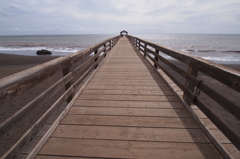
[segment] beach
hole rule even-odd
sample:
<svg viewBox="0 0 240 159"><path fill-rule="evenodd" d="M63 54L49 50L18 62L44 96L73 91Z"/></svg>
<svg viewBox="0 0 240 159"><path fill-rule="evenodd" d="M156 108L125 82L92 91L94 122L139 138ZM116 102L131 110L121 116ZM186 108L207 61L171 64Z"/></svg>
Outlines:
<svg viewBox="0 0 240 159"><path fill-rule="evenodd" d="M4 54L0 53L0 79L13 74L24 70L32 67L43 63L54 59L60 57L58 56L51 56L47 55L41 56L26 56L20 55Z"/></svg>

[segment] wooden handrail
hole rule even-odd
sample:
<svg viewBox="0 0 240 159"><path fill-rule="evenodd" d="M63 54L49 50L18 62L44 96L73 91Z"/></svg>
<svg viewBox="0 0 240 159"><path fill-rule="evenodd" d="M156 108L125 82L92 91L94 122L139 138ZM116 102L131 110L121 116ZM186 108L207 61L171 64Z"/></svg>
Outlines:
<svg viewBox="0 0 240 159"><path fill-rule="evenodd" d="M9 151L7 151L3 156L10 158L14 156L19 150L22 145L30 140L43 126L53 111L65 103L69 103L79 89L80 85L83 81L101 62L106 55L117 42L120 36L117 36L106 40L100 43L78 52L62 57L56 59L26 70L12 75L2 79L0 79L0 104L3 104L22 94L56 74L58 72L62 72L62 78L58 79L58 81L49 88L33 99L20 109L11 116L6 119L0 125L0 139L4 137L24 115L24 114L37 106L42 105L50 100L52 96L56 94L60 89L66 89L63 93L59 95L59 97L33 126L24 134L22 136L15 145L12 146ZM80 60L83 60L84 62L79 63ZM88 55L93 54L92 57Z"/></svg>
<svg viewBox="0 0 240 159"><path fill-rule="evenodd" d="M173 81L177 84L180 89L184 92L183 98L186 103L190 106L194 97L194 104L198 106L203 113L216 125L235 146L240 150L240 106L226 98L225 96L220 94L215 90L207 85L199 79L197 77L198 73L201 72L205 74L227 86L239 93L240 93L240 72L209 61L198 57L193 56L177 51L143 40L139 38L128 35L129 40L136 49L146 57L152 61L155 68L160 68ZM211 99L218 103L220 105L215 105L213 106L203 102L201 99L195 97L194 88L196 88L200 91L204 92ZM183 70L179 67L159 54L159 52L163 53L170 56L176 60L181 62L187 64L188 68L187 72ZM163 66L166 65L186 80L185 84L182 84L180 80L167 69Z"/></svg>

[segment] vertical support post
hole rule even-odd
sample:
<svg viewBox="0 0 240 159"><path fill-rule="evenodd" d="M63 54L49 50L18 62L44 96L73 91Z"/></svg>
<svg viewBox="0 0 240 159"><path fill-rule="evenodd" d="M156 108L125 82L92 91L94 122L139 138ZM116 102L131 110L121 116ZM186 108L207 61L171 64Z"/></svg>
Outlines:
<svg viewBox="0 0 240 159"><path fill-rule="evenodd" d="M98 53L98 49L94 51L94 55L96 55ZM95 63L98 59L98 58L97 56L95 59Z"/></svg>
<svg viewBox="0 0 240 159"><path fill-rule="evenodd" d="M140 40L137 40L138 51L139 49L140 51Z"/></svg>
<svg viewBox="0 0 240 159"><path fill-rule="evenodd" d="M104 45L104 49L106 46L106 42ZM104 52L105 54L106 50L105 48L103 52ZM103 56L106 57L106 54Z"/></svg>
<svg viewBox="0 0 240 159"><path fill-rule="evenodd" d="M158 62L159 60L157 56L155 54L155 61ZM155 49L155 53L158 54L159 54L159 50L157 49ZM157 70L158 67L159 66L154 63L154 66Z"/></svg>
<svg viewBox="0 0 240 159"><path fill-rule="evenodd" d="M107 51L110 51L112 47L112 43L110 42L113 40L109 40L111 41L108 41L109 45L109 50Z"/></svg>
<svg viewBox="0 0 240 159"><path fill-rule="evenodd" d="M96 55L98 53L98 49L94 51L94 55ZM98 58L97 56L94 61L97 62ZM97 64L95 67L95 70L98 66Z"/></svg>
<svg viewBox="0 0 240 159"><path fill-rule="evenodd" d="M72 66L70 63L70 65L62 70L63 76L64 77L70 73L71 71L72 73ZM67 91L73 84L73 79L71 80L67 83L65 85L65 91ZM69 103L72 99L74 97L75 93L73 93L68 97L67 102Z"/></svg>
<svg viewBox="0 0 240 159"><path fill-rule="evenodd" d="M198 70L196 66L190 63L188 67L188 73L195 77L197 77L198 73ZM186 78L185 88L193 92L194 92L194 87L195 87L193 83L187 79ZM186 103L190 106L191 104L192 99L184 92L183 98Z"/></svg>
<svg viewBox="0 0 240 159"><path fill-rule="evenodd" d="M144 43L144 57L146 57L147 51L147 45L148 44Z"/></svg>

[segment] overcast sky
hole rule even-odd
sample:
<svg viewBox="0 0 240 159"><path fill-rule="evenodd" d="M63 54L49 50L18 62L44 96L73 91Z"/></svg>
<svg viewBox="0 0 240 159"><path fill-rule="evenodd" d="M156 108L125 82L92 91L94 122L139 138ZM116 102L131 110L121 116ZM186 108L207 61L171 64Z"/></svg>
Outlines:
<svg viewBox="0 0 240 159"><path fill-rule="evenodd" d="M230 34L240 34L240 0L0 0L0 35L15 35L38 34L118 34L121 30L125 29L131 34L189 34L195 33Z"/></svg>

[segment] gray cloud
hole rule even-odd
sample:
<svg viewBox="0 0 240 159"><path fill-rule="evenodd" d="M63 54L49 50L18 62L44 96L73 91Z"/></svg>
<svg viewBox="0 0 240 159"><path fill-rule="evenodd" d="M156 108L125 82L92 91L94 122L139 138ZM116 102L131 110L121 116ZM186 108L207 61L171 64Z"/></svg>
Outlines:
<svg viewBox="0 0 240 159"><path fill-rule="evenodd" d="M71 0L67 1L61 0L40 0L7 0L9 1L0 0L0 35L7 34L47 34L51 33L64 34L72 33L76 34L87 33L108 33L112 34L120 32L118 31L124 29L135 34L142 33L231 33L240 34L240 10L239 12L240 4L239 0L210 0L185 0L181 1L177 0L169 0L165 1L155 0L82 0Z"/></svg>

